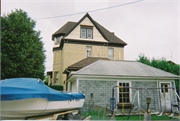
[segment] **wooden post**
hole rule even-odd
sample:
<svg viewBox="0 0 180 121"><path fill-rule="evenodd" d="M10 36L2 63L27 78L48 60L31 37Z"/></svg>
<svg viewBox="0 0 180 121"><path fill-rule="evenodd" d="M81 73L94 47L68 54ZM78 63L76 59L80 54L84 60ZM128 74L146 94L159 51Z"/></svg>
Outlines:
<svg viewBox="0 0 180 121"><path fill-rule="evenodd" d="M98 117L100 113L100 106L98 106Z"/></svg>
<svg viewBox="0 0 180 121"><path fill-rule="evenodd" d="M93 100L90 100L90 103L89 112L93 110L94 106L93 104Z"/></svg>
<svg viewBox="0 0 180 121"><path fill-rule="evenodd" d="M107 112L107 110L108 104L107 104L104 110L103 116L104 118Z"/></svg>
<svg viewBox="0 0 180 121"><path fill-rule="evenodd" d="M140 109L140 105L139 92L139 88L138 91L138 102L139 114L139 120L141 120Z"/></svg>
<svg viewBox="0 0 180 121"><path fill-rule="evenodd" d="M111 121L114 120L116 112L117 112L117 106L114 110L113 114L111 118Z"/></svg>
<svg viewBox="0 0 180 121"><path fill-rule="evenodd" d="M144 116L144 121L151 121L151 114L145 113Z"/></svg>

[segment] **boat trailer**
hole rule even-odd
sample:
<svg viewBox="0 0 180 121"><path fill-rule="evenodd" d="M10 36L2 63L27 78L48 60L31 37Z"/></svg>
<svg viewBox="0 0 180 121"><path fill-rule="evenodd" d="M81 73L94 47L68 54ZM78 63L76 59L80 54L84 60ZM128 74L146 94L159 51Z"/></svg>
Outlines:
<svg viewBox="0 0 180 121"><path fill-rule="evenodd" d="M74 115L78 114L78 110L69 110L71 111L66 111L58 113L46 115L40 116L31 117L27 117L26 120L75 120L73 119L77 120L80 120L80 118L78 117L77 119ZM86 121L86 120L90 120L91 116L87 116L89 117L85 117L81 119L81 120Z"/></svg>

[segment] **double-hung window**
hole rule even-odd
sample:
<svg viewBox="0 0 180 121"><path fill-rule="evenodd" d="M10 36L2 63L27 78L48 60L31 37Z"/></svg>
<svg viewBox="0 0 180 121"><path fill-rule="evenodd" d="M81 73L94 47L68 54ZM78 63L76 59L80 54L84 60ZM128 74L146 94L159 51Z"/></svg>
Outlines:
<svg viewBox="0 0 180 121"><path fill-rule="evenodd" d="M91 47L88 47L87 45L86 49L86 53L87 57L91 57Z"/></svg>
<svg viewBox="0 0 180 121"><path fill-rule="evenodd" d="M168 93L168 84L164 83L162 84L161 85L161 89L162 87L161 92L164 93Z"/></svg>
<svg viewBox="0 0 180 121"><path fill-rule="evenodd" d="M55 72L55 83L57 84L58 83L58 79L59 73L57 72Z"/></svg>
<svg viewBox="0 0 180 121"><path fill-rule="evenodd" d="M112 60L113 60L113 55L114 57L113 52L113 48L108 48L108 58Z"/></svg>
<svg viewBox="0 0 180 121"><path fill-rule="evenodd" d="M81 27L81 38L87 38L92 39L93 37L93 28L92 27L82 26Z"/></svg>
<svg viewBox="0 0 180 121"><path fill-rule="evenodd" d="M119 103L130 103L130 88L119 88ZM130 87L130 83L121 82L123 83L121 83L120 81L119 86L128 87Z"/></svg>

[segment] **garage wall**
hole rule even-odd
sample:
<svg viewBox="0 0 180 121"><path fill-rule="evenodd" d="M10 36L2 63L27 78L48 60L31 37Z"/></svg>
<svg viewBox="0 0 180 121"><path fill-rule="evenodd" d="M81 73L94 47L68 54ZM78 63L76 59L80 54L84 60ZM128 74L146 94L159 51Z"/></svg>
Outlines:
<svg viewBox="0 0 180 121"><path fill-rule="evenodd" d="M84 95L85 93L85 102L83 108L79 111L84 112L89 111L91 96L91 92L93 95L92 99L94 103L94 104L99 105L103 107L105 107L107 103L109 107L110 101L111 96L112 98L112 90L113 86L117 85L117 81L108 81L92 80L79 80L79 91L81 91ZM115 89L115 95L117 95L117 89Z"/></svg>

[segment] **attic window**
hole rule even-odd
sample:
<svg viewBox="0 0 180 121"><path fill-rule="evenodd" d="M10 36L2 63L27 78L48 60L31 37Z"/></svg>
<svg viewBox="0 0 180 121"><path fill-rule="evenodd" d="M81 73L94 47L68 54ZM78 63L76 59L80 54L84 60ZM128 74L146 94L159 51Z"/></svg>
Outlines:
<svg viewBox="0 0 180 121"><path fill-rule="evenodd" d="M92 39L93 37L93 28L89 26L81 26L81 33L80 31L81 38L88 38Z"/></svg>
<svg viewBox="0 0 180 121"><path fill-rule="evenodd" d="M56 45L60 44L60 37L62 36L59 36L55 38L55 45Z"/></svg>

